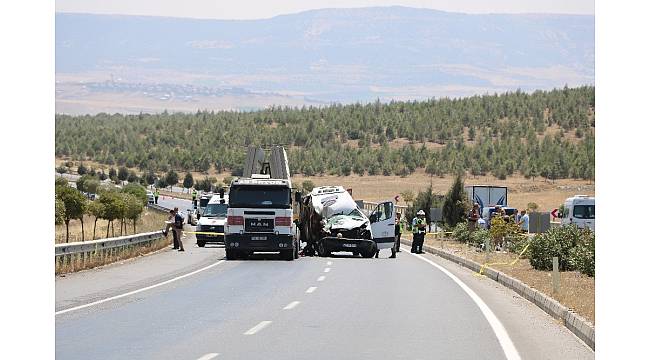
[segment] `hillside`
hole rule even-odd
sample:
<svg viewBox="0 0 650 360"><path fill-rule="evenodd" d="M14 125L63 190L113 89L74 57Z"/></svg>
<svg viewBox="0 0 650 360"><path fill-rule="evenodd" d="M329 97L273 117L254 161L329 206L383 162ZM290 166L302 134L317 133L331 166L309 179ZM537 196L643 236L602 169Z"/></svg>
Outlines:
<svg viewBox="0 0 650 360"><path fill-rule="evenodd" d="M422 99L444 96L464 96L520 89L527 90L594 84L594 17L578 15L473 15L400 7L380 7L353 9L324 9L274 17L270 19L237 21L77 14L56 14L56 33L57 112L76 113L115 112L161 112L164 108L178 110L261 108L271 105L326 104L332 102L350 103L358 101ZM164 87L157 92L142 90L143 85L174 84L230 93L225 95L208 96L195 89L181 93L171 87Z"/></svg>
<svg viewBox="0 0 650 360"><path fill-rule="evenodd" d="M336 175L409 175L420 169L439 176L468 170L472 175L491 174L503 180L517 172L530 177L594 179L595 92L593 87L579 87L529 93L520 92L455 99L328 106L323 108L274 108L253 112L226 112L164 113L156 115L113 115L79 116L57 115L55 132L56 156L81 160L93 160L108 166L138 167L142 171L164 172L171 168L179 171L220 172L227 171L237 175L241 172L246 145L261 145L282 144L286 146L293 173L309 176L329 174Z"/></svg>

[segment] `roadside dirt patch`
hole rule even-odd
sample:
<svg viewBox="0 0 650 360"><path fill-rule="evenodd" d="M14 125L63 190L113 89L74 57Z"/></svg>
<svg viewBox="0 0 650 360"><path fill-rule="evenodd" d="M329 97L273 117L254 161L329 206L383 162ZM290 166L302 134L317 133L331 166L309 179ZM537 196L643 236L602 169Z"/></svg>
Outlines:
<svg viewBox="0 0 650 360"><path fill-rule="evenodd" d="M521 259L513 265L494 265L488 266L494 269L500 271L520 280L530 286L557 300L562 304L570 308L583 317L595 324L595 279L574 271L560 273L560 292L553 295L552 287L551 272L534 270L527 259ZM487 260L486 254L457 241L444 238L427 237L424 244L440 249L451 252L458 256L470 259L480 264L485 264ZM505 252L501 253L492 252L489 259L489 263L510 263L517 258L517 254Z"/></svg>

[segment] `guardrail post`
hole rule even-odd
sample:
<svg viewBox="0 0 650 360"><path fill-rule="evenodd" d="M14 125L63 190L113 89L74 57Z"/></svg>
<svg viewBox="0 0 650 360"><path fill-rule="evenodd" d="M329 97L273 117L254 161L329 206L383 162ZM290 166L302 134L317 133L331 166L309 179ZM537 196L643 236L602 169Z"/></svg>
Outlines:
<svg viewBox="0 0 650 360"><path fill-rule="evenodd" d="M491 240L488 236L485 241L485 261L487 264L490 260L491 244Z"/></svg>

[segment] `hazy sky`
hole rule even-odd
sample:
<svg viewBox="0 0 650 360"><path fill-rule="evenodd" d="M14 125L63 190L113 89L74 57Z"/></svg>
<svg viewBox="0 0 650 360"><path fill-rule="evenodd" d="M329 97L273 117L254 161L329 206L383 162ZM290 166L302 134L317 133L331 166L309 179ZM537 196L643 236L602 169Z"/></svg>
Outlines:
<svg viewBox="0 0 650 360"><path fill-rule="evenodd" d="M267 18L282 14L293 13L311 9L353 7L384 6L397 5L426 8L455 12L476 13L554 13L577 14L594 14L594 0L405 0L236 0L232 1L220 0L56 0L56 12L73 12L162 16L226 19L246 19Z"/></svg>

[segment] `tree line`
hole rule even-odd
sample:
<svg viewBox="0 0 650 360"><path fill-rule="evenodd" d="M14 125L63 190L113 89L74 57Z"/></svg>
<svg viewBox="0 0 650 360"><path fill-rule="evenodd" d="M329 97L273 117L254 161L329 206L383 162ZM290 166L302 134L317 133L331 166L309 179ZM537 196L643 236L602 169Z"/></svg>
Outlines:
<svg viewBox="0 0 650 360"><path fill-rule="evenodd" d="M527 93L520 91L455 99L446 98L417 101L340 105L295 108L275 107L253 112L201 111L194 113L172 113L129 115L103 113L92 116L55 115L56 156L79 161L91 159L110 167L138 168L143 173L165 173L170 170L207 172L211 168L234 175L241 175L247 145L267 146L278 144L287 146L292 172L311 176L329 174L344 175L407 175L422 168L429 174L442 176L467 171L474 175L492 174L503 179L517 172L529 177L594 179L595 90L593 85ZM551 127L559 129L554 135L546 131Z"/></svg>
<svg viewBox="0 0 650 360"><path fill-rule="evenodd" d="M71 220L80 220L82 231L82 241L85 241L84 220L84 215L94 216L93 233L93 239L96 238L97 221L102 218L108 222L106 237L109 237L109 233L112 229L112 235L115 236L114 220L119 220L119 236L126 232L128 221L133 224L133 233L136 233L136 223L142 214L147 203L146 189L137 183L130 183L119 190L114 187L101 186L98 178L83 176L77 181L77 188L70 187L64 178L56 178L55 185L55 224L66 224L66 242L69 242L69 224ZM98 199L90 201L83 192L89 192L98 193Z"/></svg>

